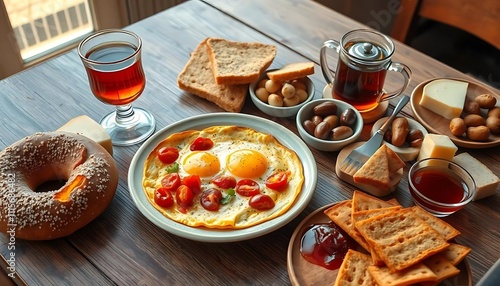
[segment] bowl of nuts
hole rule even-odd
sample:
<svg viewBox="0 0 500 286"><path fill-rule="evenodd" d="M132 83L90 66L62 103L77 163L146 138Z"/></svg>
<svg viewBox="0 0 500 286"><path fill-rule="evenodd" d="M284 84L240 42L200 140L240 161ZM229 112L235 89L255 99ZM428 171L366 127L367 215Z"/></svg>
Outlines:
<svg viewBox="0 0 500 286"><path fill-rule="evenodd" d="M277 117L288 117L295 116L300 108L306 103L313 99L315 91L314 84L307 76L284 81L276 81L270 80L267 76L267 72L273 71L275 70L268 70L260 76L259 80L250 84L249 89L250 96L252 101L258 109L269 115Z"/></svg>
<svg viewBox="0 0 500 286"><path fill-rule="evenodd" d="M419 154L421 145L426 134L428 133L424 126L411 118L401 117L397 116L393 121L384 135L384 139L383 143L393 150L404 162L415 160ZM382 124L386 121L388 117L382 117L373 124L371 131L371 137L375 134Z"/></svg>
<svg viewBox="0 0 500 286"><path fill-rule="evenodd" d="M299 134L306 143L316 149L324 151L337 151L354 142L360 136L364 123L361 114L351 105L345 102L335 99L326 98L313 100L303 105L297 113L296 122Z"/></svg>

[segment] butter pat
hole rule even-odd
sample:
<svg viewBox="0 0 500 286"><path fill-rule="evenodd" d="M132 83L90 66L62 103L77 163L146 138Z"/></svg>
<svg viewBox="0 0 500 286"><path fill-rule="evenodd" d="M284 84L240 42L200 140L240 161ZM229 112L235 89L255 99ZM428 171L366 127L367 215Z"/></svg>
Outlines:
<svg viewBox="0 0 500 286"><path fill-rule="evenodd" d="M487 167L474 157L467 153L461 153L453 158L453 161L467 170L474 180L476 185L476 193L473 199L475 201L495 194L498 187L500 183L500 179Z"/></svg>
<svg viewBox="0 0 500 286"><path fill-rule="evenodd" d="M464 106L467 91L468 83L460 81L445 79L438 79L440 80L435 80L425 85L423 89L423 93L420 101L420 105L448 119L452 119L456 117L460 117Z"/></svg>
<svg viewBox="0 0 500 286"><path fill-rule="evenodd" d="M82 115L74 118L69 121L58 129L58 131L63 131L70 132L82 135L87 137L95 141L107 150L109 154L113 154L112 142L110 137L106 130L99 124L86 115Z"/></svg>
<svg viewBox="0 0 500 286"><path fill-rule="evenodd" d="M438 158L445 159L451 161L455 154L458 149L456 145L453 143L449 137L445 135L433 134L426 134L423 140L419 154L417 160L421 160L427 158Z"/></svg>

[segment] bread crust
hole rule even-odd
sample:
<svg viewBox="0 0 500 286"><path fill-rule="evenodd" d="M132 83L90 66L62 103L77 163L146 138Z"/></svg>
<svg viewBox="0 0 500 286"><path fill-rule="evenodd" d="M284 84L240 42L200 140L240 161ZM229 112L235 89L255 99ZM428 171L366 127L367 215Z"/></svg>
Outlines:
<svg viewBox="0 0 500 286"><path fill-rule="evenodd" d="M268 78L274 81L278 82L282 82L305 77L309 75L314 74L314 62L301 62L299 63L294 63L286 65L280 69L273 71L267 72Z"/></svg>
<svg viewBox="0 0 500 286"><path fill-rule="evenodd" d="M237 84L248 84L258 80L260 74L266 70L270 66L276 55L276 46L255 42L239 42L218 38L208 38L206 42L207 46L207 50L214 75L215 83L220 84L232 85Z"/></svg>
<svg viewBox="0 0 500 286"><path fill-rule="evenodd" d="M198 44L198 45L192 53L189 60L177 78L177 83L180 89L196 95L214 103L223 109L230 112L240 112L244 104L246 97L248 88L248 84L236 85L220 85L215 82L213 73L206 46L207 38Z"/></svg>

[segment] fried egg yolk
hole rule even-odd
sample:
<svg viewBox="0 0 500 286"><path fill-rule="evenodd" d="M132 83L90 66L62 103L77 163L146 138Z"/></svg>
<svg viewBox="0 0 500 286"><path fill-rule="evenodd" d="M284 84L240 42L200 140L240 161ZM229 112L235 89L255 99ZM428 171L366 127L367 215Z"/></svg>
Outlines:
<svg viewBox="0 0 500 286"><path fill-rule="evenodd" d="M184 160L183 165L184 170L188 173L194 175L194 174L198 175L202 177L207 177L215 175L220 169L220 163L218 157L208 152L199 151L197 152L193 152L188 155Z"/></svg>
<svg viewBox="0 0 500 286"><path fill-rule="evenodd" d="M243 149L234 152L228 155L226 159L226 164L228 171L237 176L243 178L256 178L261 176L266 170L268 165L267 160L261 153L254 150L247 149Z"/></svg>

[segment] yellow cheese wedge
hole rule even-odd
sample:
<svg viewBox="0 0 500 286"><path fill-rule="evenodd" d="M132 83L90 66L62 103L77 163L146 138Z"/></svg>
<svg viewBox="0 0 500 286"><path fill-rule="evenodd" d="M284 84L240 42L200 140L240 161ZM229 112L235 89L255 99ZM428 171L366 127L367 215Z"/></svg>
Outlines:
<svg viewBox="0 0 500 286"><path fill-rule="evenodd" d="M100 124L96 122L86 115L82 115L74 118L69 121L58 129L58 131L63 131L70 132L82 135L87 137L95 141L105 148L112 156L113 152L112 143L110 136L106 131Z"/></svg>
<svg viewBox="0 0 500 286"><path fill-rule="evenodd" d="M432 134L428 134L424 136L424 139L421 146L420 152L417 159L420 160L427 158L440 158L448 160L452 160L458 148L450 139L447 135Z"/></svg>
<svg viewBox="0 0 500 286"><path fill-rule="evenodd" d="M453 158L453 162L454 162L461 166L470 173L474 180L476 185L476 193L473 199L475 201L495 194L498 187L500 183L500 179L487 167L474 157L467 153L461 153Z"/></svg>
<svg viewBox="0 0 500 286"><path fill-rule="evenodd" d="M447 79L438 79L440 80L435 80L425 85L423 89L423 93L419 104L424 107L448 119L459 117L463 109L466 97L468 83L460 81Z"/></svg>

